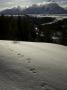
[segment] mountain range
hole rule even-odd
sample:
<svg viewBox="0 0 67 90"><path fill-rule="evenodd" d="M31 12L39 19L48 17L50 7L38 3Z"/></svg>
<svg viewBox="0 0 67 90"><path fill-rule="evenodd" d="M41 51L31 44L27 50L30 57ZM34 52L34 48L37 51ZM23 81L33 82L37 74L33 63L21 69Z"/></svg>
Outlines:
<svg viewBox="0 0 67 90"><path fill-rule="evenodd" d="M0 12L0 16L1 14L8 15L16 15L20 14L18 15L27 14L67 14L67 10L64 8L60 6L56 3L50 3L42 5L38 5L36 4L31 6L27 8L22 9L17 7L18 8L13 8L4 10Z"/></svg>

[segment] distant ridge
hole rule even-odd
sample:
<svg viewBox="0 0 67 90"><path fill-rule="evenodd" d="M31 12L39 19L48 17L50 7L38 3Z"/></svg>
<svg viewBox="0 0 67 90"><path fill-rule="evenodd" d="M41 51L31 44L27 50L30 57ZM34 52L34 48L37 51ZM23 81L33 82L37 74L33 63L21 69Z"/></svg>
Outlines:
<svg viewBox="0 0 67 90"><path fill-rule="evenodd" d="M7 9L0 12L0 16L1 14L8 15L16 15L29 14L67 14L67 10L63 8L56 3L50 3L42 5L38 5L36 4L31 6L22 10L23 9L16 7L18 8Z"/></svg>
<svg viewBox="0 0 67 90"><path fill-rule="evenodd" d="M41 5L37 6L39 5L34 5L24 10L23 9L23 13L28 14L67 14L67 10L66 10L58 5L57 3L48 3L50 4Z"/></svg>
<svg viewBox="0 0 67 90"><path fill-rule="evenodd" d="M0 12L0 15L3 15L1 14L6 15L21 15L22 13L22 9L18 7L17 8L15 7L16 8L6 9Z"/></svg>

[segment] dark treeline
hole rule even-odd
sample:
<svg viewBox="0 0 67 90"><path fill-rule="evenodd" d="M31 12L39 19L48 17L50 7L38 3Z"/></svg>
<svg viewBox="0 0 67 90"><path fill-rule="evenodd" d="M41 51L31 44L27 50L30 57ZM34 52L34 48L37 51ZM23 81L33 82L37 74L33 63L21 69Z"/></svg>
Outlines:
<svg viewBox="0 0 67 90"><path fill-rule="evenodd" d="M31 41L42 42L55 43L65 45L67 45L67 19L64 19L57 21L56 22L56 18L48 17L44 17L40 18L28 16L29 15L19 16L7 16L1 15L0 18L0 39L3 40L16 40L27 41Z"/></svg>

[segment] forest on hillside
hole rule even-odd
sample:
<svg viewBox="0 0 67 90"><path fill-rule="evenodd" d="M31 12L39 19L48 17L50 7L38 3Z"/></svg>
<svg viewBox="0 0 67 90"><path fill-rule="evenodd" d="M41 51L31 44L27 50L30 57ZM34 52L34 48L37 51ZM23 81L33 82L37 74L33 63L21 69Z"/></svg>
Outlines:
<svg viewBox="0 0 67 90"><path fill-rule="evenodd" d="M29 16L28 15L20 16L7 16L1 15L0 18L0 40L7 40L22 41L27 41L38 42L42 42L55 43L65 45L67 45L67 18L60 20L56 21L56 18L52 17L41 17L41 18Z"/></svg>

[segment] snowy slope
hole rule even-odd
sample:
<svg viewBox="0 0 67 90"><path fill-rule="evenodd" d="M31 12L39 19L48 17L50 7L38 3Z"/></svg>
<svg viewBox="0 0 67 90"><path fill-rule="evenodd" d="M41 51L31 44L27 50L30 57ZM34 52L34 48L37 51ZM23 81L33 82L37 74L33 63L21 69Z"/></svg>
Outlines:
<svg viewBox="0 0 67 90"><path fill-rule="evenodd" d="M42 43L25 42L21 42L5 41L0 41L0 90L67 90L67 47L59 45L54 44Z"/></svg>

